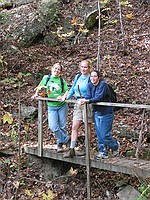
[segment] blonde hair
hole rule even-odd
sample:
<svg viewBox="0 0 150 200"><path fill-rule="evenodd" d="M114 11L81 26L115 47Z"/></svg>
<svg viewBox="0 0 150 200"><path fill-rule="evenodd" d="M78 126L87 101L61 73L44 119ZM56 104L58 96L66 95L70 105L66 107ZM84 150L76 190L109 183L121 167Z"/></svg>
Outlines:
<svg viewBox="0 0 150 200"><path fill-rule="evenodd" d="M89 61L88 60L84 60L80 62L79 67L81 67L82 63L85 63L90 70Z"/></svg>

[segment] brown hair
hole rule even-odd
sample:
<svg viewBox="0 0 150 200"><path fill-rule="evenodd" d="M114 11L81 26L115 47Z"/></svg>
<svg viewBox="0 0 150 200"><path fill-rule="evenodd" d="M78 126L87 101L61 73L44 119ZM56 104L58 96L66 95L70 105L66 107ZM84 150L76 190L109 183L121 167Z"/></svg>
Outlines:
<svg viewBox="0 0 150 200"><path fill-rule="evenodd" d="M93 72L95 72L99 78L102 78L102 73L101 75L100 71L96 70L92 70L91 74Z"/></svg>
<svg viewBox="0 0 150 200"><path fill-rule="evenodd" d="M60 63L55 63L52 67L52 68L56 66L60 66L60 70L62 71L62 67Z"/></svg>

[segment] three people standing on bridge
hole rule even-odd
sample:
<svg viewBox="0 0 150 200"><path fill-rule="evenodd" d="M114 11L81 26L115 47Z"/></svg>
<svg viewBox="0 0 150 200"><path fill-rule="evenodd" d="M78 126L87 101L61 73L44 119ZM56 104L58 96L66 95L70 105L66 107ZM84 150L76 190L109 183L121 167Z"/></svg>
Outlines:
<svg viewBox="0 0 150 200"><path fill-rule="evenodd" d="M48 123L49 127L53 132L57 138L57 152L64 152L63 144L69 144L71 138L70 147L68 151L62 156L66 158L77 156L85 155L85 150L81 152L75 150L77 140L78 136L78 131L82 122L84 122L84 105L82 104L88 103L88 127L89 137L91 140L91 127L93 120L93 111L94 115L95 131L97 136L99 152L96 156L97 159L107 158L108 156L109 149L112 149L114 157L119 154L119 149L120 145L118 141L115 140L111 134L112 127L114 116L114 111L112 106L106 106L92 105L89 103L102 102L110 102L109 96L110 92L109 88L105 81L103 81L100 72L96 70L93 70L90 75L90 69L88 60L82 60L79 66L81 73L76 75L72 86L68 93L68 87L66 81L62 79L60 75L62 68L59 63L54 64L51 70L51 76L45 75L37 88L35 94L31 97L33 98L37 97L41 87L46 87L47 95L50 98L60 99L62 101L48 101ZM74 95L77 102L74 106L72 128L71 137L66 135L66 124L68 112L68 106L66 102L64 102L65 99L69 99Z"/></svg>
<svg viewBox="0 0 150 200"><path fill-rule="evenodd" d="M68 111L68 105L66 102L62 101L49 101L47 102L48 108L48 124L49 128L55 135L57 139L57 150L58 152L62 152L63 150L63 144L68 144L70 141L70 135L69 137L66 133L66 126ZM36 90L35 94L31 97L32 99L36 98L41 90L41 88L45 88L46 89L47 97L51 98L64 100L66 97L68 93L68 87L66 82L61 76L62 66L58 63L57 63L53 65L51 69L51 75L44 75Z"/></svg>

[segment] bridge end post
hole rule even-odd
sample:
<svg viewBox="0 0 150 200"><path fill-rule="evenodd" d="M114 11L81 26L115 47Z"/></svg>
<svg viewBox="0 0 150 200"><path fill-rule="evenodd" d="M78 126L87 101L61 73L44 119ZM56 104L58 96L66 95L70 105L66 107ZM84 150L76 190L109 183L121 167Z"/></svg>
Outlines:
<svg viewBox="0 0 150 200"><path fill-rule="evenodd" d="M85 127L85 137L86 153L86 163L87 179L87 199L90 200L91 200L91 194L90 179L90 160L89 145L89 137L88 122L88 111L87 106L89 105L85 104L84 105L84 117L85 123L84 121Z"/></svg>
<svg viewBox="0 0 150 200"><path fill-rule="evenodd" d="M42 100L38 100L38 156L41 157L43 156L43 102Z"/></svg>

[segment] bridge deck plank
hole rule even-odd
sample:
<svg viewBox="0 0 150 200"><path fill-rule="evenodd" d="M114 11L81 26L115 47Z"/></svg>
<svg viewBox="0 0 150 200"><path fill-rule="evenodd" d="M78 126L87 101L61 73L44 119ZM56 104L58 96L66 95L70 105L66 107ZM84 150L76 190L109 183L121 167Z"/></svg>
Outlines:
<svg viewBox="0 0 150 200"><path fill-rule="evenodd" d="M117 172L119 172L132 175L139 176L146 178L150 177L150 161L133 159L129 158L118 157L99 160L94 159L94 155L91 154L91 167L106 170ZM51 148L49 144L48 146L44 146L43 151L43 157L52 159L59 160L66 162L72 163L85 166L86 164L85 156L80 157L76 156L73 158L63 158L63 153L56 153L58 152L54 149L56 148ZM38 149L37 145L25 145L24 148L25 153L34 155L38 156Z"/></svg>

